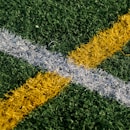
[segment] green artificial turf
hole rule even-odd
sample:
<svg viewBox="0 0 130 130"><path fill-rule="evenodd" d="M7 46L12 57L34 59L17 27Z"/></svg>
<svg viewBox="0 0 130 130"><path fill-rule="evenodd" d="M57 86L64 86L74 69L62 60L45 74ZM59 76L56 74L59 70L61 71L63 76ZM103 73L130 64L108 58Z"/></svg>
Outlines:
<svg viewBox="0 0 130 130"><path fill-rule="evenodd" d="M28 78L35 76L40 69L36 67L34 67L26 62L23 61L19 59L17 59L2 52L0 52L0 98L3 98L5 93L9 92L8 91L21 86Z"/></svg>
<svg viewBox="0 0 130 130"><path fill-rule="evenodd" d="M130 128L130 108L127 108L124 106L119 105L116 101L101 97L101 96L94 92L87 91L81 86L73 84L71 84L67 89L63 91L56 97L48 102L44 105L39 107L33 111L20 122L14 130L129 130Z"/></svg>
<svg viewBox="0 0 130 130"><path fill-rule="evenodd" d="M102 68L103 69L109 73L110 73L115 76L121 79L126 81L130 81L130 56L127 56L122 53L122 52L118 52L116 53L111 57L106 59L108 60L103 61L98 67L98 68ZM126 54L130 54L130 42L128 42L128 44L123 48L123 52Z"/></svg>
<svg viewBox="0 0 130 130"><path fill-rule="evenodd" d="M8 29L17 34L22 36L24 38L29 39L35 42L35 43L39 43L43 45L48 45L51 41L55 41L51 47L47 48L54 51L62 52L64 54L68 54L68 51L72 50L81 43L86 43L95 35L97 31L103 30L109 27L116 21L118 16L128 12L128 10L130 7L129 0L76 0L71 0L73 1L67 0L47 0L49 1L41 0L21 0L23 1L17 0L0 0L0 28L4 28Z"/></svg>
<svg viewBox="0 0 130 130"><path fill-rule="evenodd" d="M34 44L38 43L41 45L47 45L47 49L54 51L60 52L65 55L70 51L76 48L79 44L83 43L87 43L98 31L103 30L111 26L117 19L118 15L126 14L130 8L130 1L128 0L69 0L24 0L0 0L0 28L4 28L9 30L17 35L19 35L23 38L31 40ZM130 108L121 105L113 100L107 99L100 96L94 92L86 91L80 85L71 84L66 90L60 93L60 95L51 100L44 105L39 107L33 111L22 121L16 126L15 130L84 130L130 130ZM5 93L23 84L29 78L35 76L40 69L31 65L24 61L0 52L0 98L3 98ZM121 52L117 52L116 54L104 61L98 67L103 69L109 73L126 81L130 81L130 57L124 56ZM124 48L124 53L130 53L130 41ZM49 45L50 41L54 41L50 47Z"/></svg>
<svg viewBox="0 0 130 130"><path fill-rule="evenodd" d="M35 1L31 0L25 1L27 0L21 0L23 1L17 0L13 1L7 0L0 0L0 28L5 28L23 37L24 38L29 39L35 43L38 43L42 45L46 45L49 50L61 52L66 55L70 51L76 48L80 43L86 43L99 31L109 27L117 20L118 15L126 14L130 8L130 0L119 0L117 3L117 0L81 0L75 1L65 0L67 1L59 0L60 1L52 0L45 1L41 0ZM124 56L120 53L116 53L113 57L106 60L99 66L108 72L126 81L130 81L130 73L129 69L130 63L130 58ZM127 51L129 48L127 45L126 47ZM53 43L49 46L50 41Z"/></svg>
<svg viewBox="0 0 130 130"><path fill-rule="evenodd" d="M0 0L0 28L4 28L8 29L24 38L29 39L34 42L43 45L47 45L47 49L54 51L62 52L62 54L68 54L68 52L76 48L79 44L83 43L87 43L98 31L103 30L111 26L117 19L118 15L121 15L127 13L130 7L130 3L129 0L114 0L83 0L73 1L65 0L67 1L61 0L57 1L55 0L51 0L47 1L39 0L36 2L35 0L25 1L27 0L22 0L22 2L18 0L12 1L14 0ZM129 70L130 66L130 58L124 56L120 53L116 53L112 58L109 58L102 63L99 67L103 68L103 69L117 77L118 77L126 81L130 81L130 74ZM49 47L48 44L52 41L54 41ZM127 51L129 48L129 46L126 46Z"/></svg>

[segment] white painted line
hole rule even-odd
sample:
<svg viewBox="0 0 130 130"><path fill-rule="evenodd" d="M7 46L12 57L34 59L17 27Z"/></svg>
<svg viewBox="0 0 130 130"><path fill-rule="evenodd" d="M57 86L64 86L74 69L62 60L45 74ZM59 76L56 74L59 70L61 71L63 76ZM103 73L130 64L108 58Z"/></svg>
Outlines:
<svg viewBox="0 0 130 130"><path fill-rule="evenodd" d="M101 69L91 69L89 70L82 67L79 67L71 63L68 63L66 58L63 57L62 54L58 53L58 54L55 52L53 53L49 51L44 47L43 47L36 45L32 45L30 42L12 34L5 30L0 30L0 51L2 51L14 56L18 58L21 58L27 61L35 66L39 66L44 69L46 69L50 71L55 71L61 75L65 77L71 76L72 78L72 82L83 85L86 89L89 89L93 91L97 91L100 95L115 99L121 103L126 104L129 108L130 106L130 82L127 83L109 74Z"/></svg>

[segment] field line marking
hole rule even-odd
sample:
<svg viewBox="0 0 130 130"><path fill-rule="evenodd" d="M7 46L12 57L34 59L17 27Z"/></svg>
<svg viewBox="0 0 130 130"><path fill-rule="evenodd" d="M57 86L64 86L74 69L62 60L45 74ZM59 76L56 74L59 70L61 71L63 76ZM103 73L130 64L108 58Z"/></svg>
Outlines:
<svg viewBox="0 0 130 130"><path fill-rule="evenodd" d="M127 44L127 43L130 39L130 13L127 13L126 15L120 16L118 22L114 23L112 28L105 30L99 33L95 36L86 44L81 44L77 49L70 52L69 53L69 57L68 55L69 61L72 61L78 65L82 65L86 67L87 68L94 68L98 65L104 60L109 57L110 57L116 52L122 50L122 47Z"/></svg>
<svg viewBox="0 0 130 130"><path fill-rule="evenodd" d="M130 82L127 83L111 75L101 69L87 69L83 67L77 66L75 64L67 62L69 60L62 56L62 54L54 52L53 53L49 51L44 47L36 45L31 44L28 40L23 40L21 37L13 35L6 30L0 30L0 51L2 51L14 56L14 57L21 58L27 61L32 65L41 67L42 69L46 69L49 71L55 71L59 74L65 77L71 77L73 83L80 84L85 87L85 88L93 91L97 91L100 95L116 99L118 101L121 103L125 104L130 107Z"/></svg>
<svg viewBox="0 0 130 130"><path fill-rule="evenodd" d="M11 91L11 95L7 94L5 94L5 95L7 99L0 99L0 130L4 130L13 129L17 124L17 123L23 119L25 115L27 115L34 109L40 105L44 104L47 100L52 98L58 94L65 86L69 84L70 80L69 78L65 78L61 76L60 77L57 73L47 72L44 74L43 75L40 71L35 78L31 78L27 80L25 84L15 90Z"/></svg>

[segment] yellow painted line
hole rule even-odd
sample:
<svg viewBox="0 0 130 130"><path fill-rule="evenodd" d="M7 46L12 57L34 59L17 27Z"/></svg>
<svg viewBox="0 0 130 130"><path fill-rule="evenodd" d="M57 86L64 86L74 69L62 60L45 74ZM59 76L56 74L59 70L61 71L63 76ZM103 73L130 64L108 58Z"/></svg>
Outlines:
<svg viewBox="0 0 130 130"><path fill-rule="evenodd" d="M112 56L115 52L120 51L121 51L123 46L127 44L127 43L130 39L130 13L128 13L124 15L118 18L120 19L114 24L112 28L106 30L99 33L90 40L91 41L86 44L83 44L75 50L74 50L68 54L69 61L72 61L78 65L81 65L86 67L87 68L93 68L100 64L101 62L107 58Z"/></svg>
<svg viewBox="0 0 130 130"><path fill-rule="evenodd" d="M31 78L26 81L27 82L17 89L13 91L10 92L12 93L11 95L7 94L5 96L9 99L0 99L0 130L9 130L14 128L20 120L21 121L24 117L24 116L28 114L34 109L38 106L43 104L44 103L49 99L57 95L70 81L70 79L68 78L64 78L55 73L48 72L44 74L43 74L39 72L35 78Z"/></svg>

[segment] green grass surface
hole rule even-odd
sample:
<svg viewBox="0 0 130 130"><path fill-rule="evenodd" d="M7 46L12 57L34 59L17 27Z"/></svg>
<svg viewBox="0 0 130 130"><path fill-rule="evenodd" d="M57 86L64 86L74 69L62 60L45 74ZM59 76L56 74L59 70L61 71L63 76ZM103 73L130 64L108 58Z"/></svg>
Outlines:
<svg viewBox="0 0 130 130"><path fill-rule="evenodd" d="M24 83L25 83L26 80L31 77L35 76L40 69L39 69L35 67L34 67L26 62L23 61L15 58L6 54L2 52L0 52L0 98L4 97L4 94L8 92L8 91L18 87Z"/></svg>
<svg viewBox="0 0 130 130"><path fill-rule="evenodd" d="M74 85L76 84L71 84L65 91L61 92L59 96L56 97L48 102L43 106L39 107L27 116L24 120L19 123L15 129L16 130L129 130L130 128L130 109L120 105L116 102L112 100L103 98L96 93L95 92L93 93L89 91L85 91L85 90L82 86Z"/></svg>
<svg viewBox="0 0 130 130"><path fill-rule="evenodd" d="M122 53L122 52L118 52L111 57L101 63L98 67L101 68L109 73L110 73L115 76L120 78L121 79L126 81L130 81L130 56L127 56ZM123 48L123 52L127 54L130 54L130 42L128 42L128 44Z"/></svg>
<svg viewBox="0 0 130 130"><path fill-rule="evenodd" d="M46 1L40 0L34 1L36 0L31 0L29 1L25 0L19 1L21 0L0 0L0 28L4 27L4 28L8 29L17 34L21 35L23 38L30 39L35 42L44 45L46 45L52 41L55 41L54 45L49 49L61 52L65 54L72 50L81 43L85 43L96 34L96 32L104 29L109 27L116 21L118 16L128 12L128 10L130 7L129 0L75 0L69 1L71 0L50 0Z"/></svg>
<svg viewBox="0 0 130 130"><path fill-rule="evenodd" d="M129 8L130 8L130 4L129 0L114 0L86 0L72 1L66 0L68 1L58 0L60 1L53 0L45 1L39 0L36 2L33 0L28 1L24 0L21 2L18 0L13 1L7 0L0 0L0 28L4 28L8 29L24 38L29 39L35 43L38 43L42 45L48 45L51 41L55 41L47 48L51 50L60 52L66 55L69 51L73 50L77 46L82 43L87 43L98 31L103 30L109 27L116 21L118 16L128 12ZM120 53L116 53L113 57L106 60L99 66L108 72L126 81L130 81L130 70L129 72L130 64L130 58L124 56ZM129 46L126 46L126 49L129 50ZM130 53L130 51L127 52Z"/></svg>
<svg viewBox="0 0 130 130"><path fill-rule="evenodd" d="M127 13L130 7L130 3L129 0L71 0L50 0L46 1L42 0L31 0L29 1L25 0L19 1L21 0L0 0L0 28L10 29L10 31L34 42L43 45L48 45L51 41L55 41L52 45L47 48L52 51L56 51L60 52L65 55L72 50L81 43L87 43L98 31L103 30L111 26L117 19L118 15L121 15ZM58 96L48 102L44 106L39 107L28 115L25 120L21 121L15 129L18 130L86 130L130 130L130 108L127 108L124 106L119 105L116 101L104 98L100 96L94 92L86 91L81 86L72 84L64 91ZM4 98L3 94L16 87L18 87L24 83L29 77L33 77L40 69L36 67L31 66L26 62L22 60L17 59L4 53L0 52L0 98ZM116 54L106 60L100 65L98 67L103 69L109 73L126 81L130 81L130 57L124 56L121 52L117 52ZM124 52L130 53L130 42L124 48Z"/></svg>

